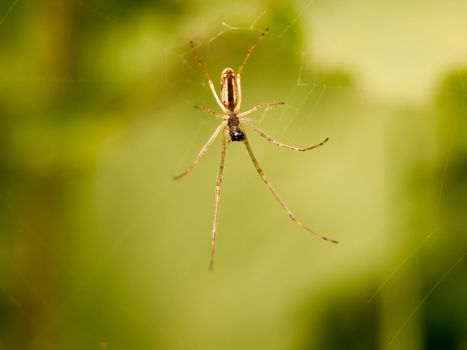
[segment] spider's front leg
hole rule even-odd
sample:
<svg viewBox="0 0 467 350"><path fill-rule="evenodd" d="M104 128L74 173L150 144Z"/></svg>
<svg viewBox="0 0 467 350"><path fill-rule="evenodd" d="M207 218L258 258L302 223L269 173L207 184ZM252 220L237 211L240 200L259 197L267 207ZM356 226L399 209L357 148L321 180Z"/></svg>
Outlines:
<svg viewBox="0 0 467 350"><path fill-rule="evenodd" d="M225 129L226 125L226 122L222 122L217 128L206 143L199 152L194 161L182 172L178 175L173 177L173 180L177 180L183 177L189 173L202 159L203 157L206 153L209 147L213 142L216 138L221 130Z"/></svg>
<svg viewBox="0 0 467 350"><path fill-rule="evenodd" d="M311 234L323 240L333 243L337 244L338 241L329 238L318 233L303 223L288 207L276 191L270 182L267 178L264 172L256 158L250 145L246 134L243 142L245 145L248 153L254 165L257 172L262 180L268 188L276 200L285 212L293 222Z"/></svg>
<svg viewBox="0 0 467 350"><path fill-rule="evenodd" d="M217 233L218 215L220 199L220 192L221 186L225 160L226 152L227 128L225 128L222 134L222 144L220 161L219 165L218 174L216 182L216 197L215 202L214 217L211 236L211 249L210 264L209 266L212 271L214 266L215 250L216 239Z"/></svg>

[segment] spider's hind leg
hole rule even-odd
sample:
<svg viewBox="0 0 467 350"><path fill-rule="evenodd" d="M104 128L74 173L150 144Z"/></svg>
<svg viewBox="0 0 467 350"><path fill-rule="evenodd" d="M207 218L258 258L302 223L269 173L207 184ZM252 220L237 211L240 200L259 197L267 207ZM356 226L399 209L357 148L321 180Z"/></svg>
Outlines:
<svg viewBox="0 0 467 350"><path fill-rule="evenodd" d="M193 107L199 111L204 112L213 116L219 119L224 119L223 116L223 115L217 113L206 107L196 105Z"/></svg>
<svg viewBox="0 0 467 350"><path fill-rule="evenodd" d="M259 104L248 110L244 112L242 112L238 114L238 118L242 118L250 114L262 109L268 109L276 107L285 104L285 102L272 102L270 103L265 103Z"/></svg>

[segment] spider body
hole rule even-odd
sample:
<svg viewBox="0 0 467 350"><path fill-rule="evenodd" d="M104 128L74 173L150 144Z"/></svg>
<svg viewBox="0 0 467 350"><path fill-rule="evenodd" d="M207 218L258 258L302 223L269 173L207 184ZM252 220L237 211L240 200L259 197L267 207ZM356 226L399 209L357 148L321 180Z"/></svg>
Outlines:
<svg viewBox="0 0 467 350"><path fill-rule="evenodd" d="M237 81L234 70L231 68L225 68L221 74L220 92L222 105L225 107L224 112L224 117L227 121L228 128L231 141L236 142L245 141L245 134L239 126L240 124L240 120L237 115L238 95L238 90Z"/></svg>
<svg viewBox="0 0 467 350"><path fill-rule="evenodd" d="M323 240L329 241L336 244L338 242L328 238L316 232L307 226L295 216L278 194L269 181L254 154L244 130L244 126L248 126L255 132L268 141L280 147L303 152L322 146L329 139L327 138L319 144L304 148L287 145L277 141L249 122L243 117L258 110L270 108L284 104L283 102L265 103L257 105L250 109L244 112L240 112L241 98L241 74L245 64L253 51L269 29L266 29L250 48L247 53L236 74L232 68L225 68L221 75L221 80L220 99L217 94L212 80L206 68L196 52L193 42L190 43L193 53L198 64L207 78L209 86L217 103L221 109L223 113L219 114L205 107L194 106L198 109L223 120L200 151L194 161L181 173L173 178L177 180L188 174L201 160L206 153L209 147L222 131L222 139L221 154L216 184L216 195L213 224L211 235L211 251L210 268L212 269L214 264L215 248L217 229L220 194L227 145L226 136L230 136L231 141L236 142L243 142L257 172L276 200L292 221L305 230Z"/></svg>

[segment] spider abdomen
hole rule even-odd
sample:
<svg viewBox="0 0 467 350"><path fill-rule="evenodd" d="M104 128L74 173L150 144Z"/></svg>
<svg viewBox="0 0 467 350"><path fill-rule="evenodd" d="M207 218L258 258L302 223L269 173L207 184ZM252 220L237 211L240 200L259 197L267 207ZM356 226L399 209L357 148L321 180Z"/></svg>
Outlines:
<svg viewBox="0 0 467 350"><path fill-rule="evenodd" d="M225 68L221 75L221 100L224 107L233 112L237 106L238 102L238 90L236 78L234 71L230 68Z"/></svg>

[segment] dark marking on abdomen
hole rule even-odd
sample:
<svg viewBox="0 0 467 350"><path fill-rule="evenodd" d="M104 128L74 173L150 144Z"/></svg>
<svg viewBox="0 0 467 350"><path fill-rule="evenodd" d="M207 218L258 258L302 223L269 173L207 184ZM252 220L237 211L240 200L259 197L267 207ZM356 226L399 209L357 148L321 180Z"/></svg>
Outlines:
<svg viewBox="0 0 467 350"><path fill-rule="evenodd" d="M235 108L234 101L234 92L233 79L234 79L232 75L229 75L227 80L228 98L228 107L231 111L232 110Z"/></svg>

